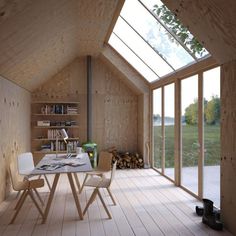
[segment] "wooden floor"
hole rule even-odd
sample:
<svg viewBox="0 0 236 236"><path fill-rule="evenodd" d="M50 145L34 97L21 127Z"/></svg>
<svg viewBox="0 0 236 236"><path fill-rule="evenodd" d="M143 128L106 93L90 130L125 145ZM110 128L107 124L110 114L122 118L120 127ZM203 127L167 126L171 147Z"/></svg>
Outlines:
<svg viewBox="0 0 236 236"><path fill-rule="evenodd" d="M142 170L117 170L115 179L111 189L117 202L117 206L113 206L108 194L104 190L102 193L108 206L109 210L112 214L113 218L109 221L99 199L91 205L83 221L79 220L75 205L68 181L65 175L60 177L55 197L52 204L46 224L41 224L41 218L29 197L13 225L8 224L13 214L16 201L16 193L12 194L9 198L0 205L0 235L21 235L25 236L30 235L64 235L68 236L75 235L88 236L97 236L138 235L142 236L149 235L215 235L231 235L225 231L220 232L212 230L201 223L201 217L196 216L195 212L195 205L199 205L199 202L181 189L176 187L170 182L152 169L146 169ZM86 188L80 196L81 205L83 209L91 193L91 189ZM40 192L46 201L48 194L47 185ZM81 182L84 175L79 175Z"/></svg>

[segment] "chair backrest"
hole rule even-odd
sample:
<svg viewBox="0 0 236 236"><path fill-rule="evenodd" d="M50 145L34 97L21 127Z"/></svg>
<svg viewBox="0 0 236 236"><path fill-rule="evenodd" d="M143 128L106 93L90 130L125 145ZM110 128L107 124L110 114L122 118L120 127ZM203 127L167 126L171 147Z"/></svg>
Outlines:
<svg viewBox="0 0 236 236"><path fill-rule="evenodd" d="M27 153L23 153L19 155L18 154L17 160L18 164L18 168L19 174L25 175L29 175L32 170L34 170L34 165L33 156L31 152L25 152Z"/></svg>
<svg viewBox="0 0 236 236"><path fill-rule="evenodd" d="M23 181L22 179L20 180L16 169L14 163L10 163L9 170L10 180L11 178L12 187L15 191L19 191L25 189L27 187L28 183L28 181Z"/></svg>
<svg viewBox="0 0 236 236"><path fill-rule="evenodd" d="M103 151L99 153L99 160L97 168L97 170L104 171L110 171L111 169L112 157L112 153L107 152Z"/></svg>

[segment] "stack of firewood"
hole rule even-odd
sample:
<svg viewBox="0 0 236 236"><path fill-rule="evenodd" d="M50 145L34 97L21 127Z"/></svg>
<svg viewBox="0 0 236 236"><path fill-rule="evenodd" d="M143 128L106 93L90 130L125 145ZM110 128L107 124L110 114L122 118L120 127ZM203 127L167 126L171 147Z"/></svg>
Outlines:
<svg viewBox="0 0 236 236"><path fill-rule="evenodd" d="M113 164L117 159L117 167L118 169L135 168L143 168L144 164L143 162L143 158L137 153L133 153L125 152L126 153L119 152L114 148L109 148L111 149L107 150L113 154L112 160Z"/></svg>

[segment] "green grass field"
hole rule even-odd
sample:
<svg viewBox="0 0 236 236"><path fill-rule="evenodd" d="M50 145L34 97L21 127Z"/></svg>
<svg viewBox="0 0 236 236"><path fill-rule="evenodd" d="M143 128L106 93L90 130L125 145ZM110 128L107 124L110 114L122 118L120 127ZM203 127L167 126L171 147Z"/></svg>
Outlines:
<svg viewBox="0 0 236 236"><path fill-rule="evenodd" d="M198 162L198 139L197 126L186 125L182 127L182 156L183 166L196 166ZM205 165L220 165L220 125L209 125L204 127L204 133ZM174 167L174 126L166 126L165 129L165 167ZM162 141L161 132L161 126L154 126L154 164L156 167L160 167L162 152L161 139Z"/></svg>

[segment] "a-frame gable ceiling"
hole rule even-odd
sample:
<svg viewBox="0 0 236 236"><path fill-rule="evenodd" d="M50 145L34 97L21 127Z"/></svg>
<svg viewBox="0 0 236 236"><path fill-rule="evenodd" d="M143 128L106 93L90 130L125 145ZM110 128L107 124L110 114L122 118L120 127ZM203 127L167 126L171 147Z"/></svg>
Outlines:
<svg viewBox="0 0 236 236"><path fill-rule="evenodd" d="M31 91L36 88L58 72L78 56L89 55L98 55L101 51L110 25L119 0L22 0L0 0L0 75Z"/></svg>
<svg viewBox="0 0 236 236"><path fill-rule="evenodd" d="M124 0L0 0L0 75L31 91L36 88L65 67L77 57L87 55L97 55L102 52L104 46L104 42L107 42L107 35L111 30L110 25L113 25L113 19ZM236 9L236 0L224 0L162 0L166 4L191 31L219 63L224 63L228 61L236 59L236 19L235 15Z"/></svg>

